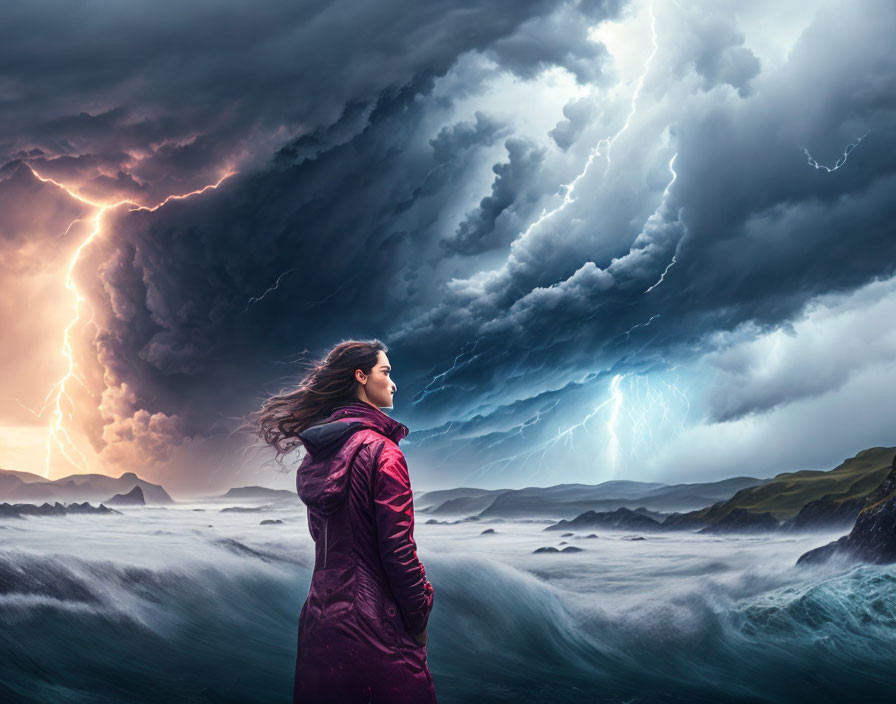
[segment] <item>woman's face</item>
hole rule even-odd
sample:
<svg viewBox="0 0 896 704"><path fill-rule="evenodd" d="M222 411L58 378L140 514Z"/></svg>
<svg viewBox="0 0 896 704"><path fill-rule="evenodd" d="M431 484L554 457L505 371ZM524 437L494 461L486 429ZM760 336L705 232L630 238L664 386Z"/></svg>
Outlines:
<svg viewBox="0 0 896 704"><path fill-rule="evenodd" d="M380 350L375 364L369 375L365 375L360 369L355 372L355 376L360 385L358 391L360 399L365 400L379 408L393 408L393 394L397 391L397 387L391 378L391 366L386 354Z"/></svg>

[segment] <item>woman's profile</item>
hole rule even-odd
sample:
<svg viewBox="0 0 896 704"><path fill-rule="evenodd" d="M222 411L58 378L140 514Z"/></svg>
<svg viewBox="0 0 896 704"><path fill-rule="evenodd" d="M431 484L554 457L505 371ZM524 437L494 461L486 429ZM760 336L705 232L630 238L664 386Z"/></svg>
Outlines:
<svg viewBox="0 0 896 704"><path fill-rule="evenodd" d="M436 701L433 683L426 661L427 623L435 595L416 552L412 491L405 459L398 445L410 430L379 409L391 407L395 390L386 346L378 340L352 341L341 342L311 368L295 390L270 397L256 414L259 435L277 450L278 458L302 444L307 453L297 471L297 492L307 507L308 527L317 548L309 593L300 613L293 700L297 704L337 703L344 704L428 704Z"/></svg>

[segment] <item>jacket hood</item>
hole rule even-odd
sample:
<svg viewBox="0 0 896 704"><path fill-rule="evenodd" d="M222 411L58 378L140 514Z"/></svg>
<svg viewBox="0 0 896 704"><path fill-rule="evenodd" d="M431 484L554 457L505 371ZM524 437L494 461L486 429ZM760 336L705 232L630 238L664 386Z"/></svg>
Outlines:
<svg viewBox="0 0 896 704"><path fill-rule="evenodd" d="M302 431L298 436L308 453L299 467L296 478L298 495L307 506L326 514L336 511L345 500L349 467L362 443L351 439L358 431L367 429L372 430L398 443L410 432L407 426L393 419L371 404L359 401L335 409L325 420Z"/></svg>

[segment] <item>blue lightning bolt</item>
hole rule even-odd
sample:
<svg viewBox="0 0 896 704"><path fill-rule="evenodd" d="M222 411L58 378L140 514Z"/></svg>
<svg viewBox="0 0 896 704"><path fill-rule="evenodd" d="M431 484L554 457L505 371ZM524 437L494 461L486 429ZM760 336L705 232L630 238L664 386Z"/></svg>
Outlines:
<svg viewBox="0 0 896 704"><path fill-rule="evenodd" d="M660 313L655 315L651 316L649 320L644 323L640 323L633 326L623 333L625 339L629 338L632 331L638 328L645 327L649 326L652 321L657 318L661 317Z"/></svg>
<svg viewBox="0 0 896 704"><path fill-rule="evenodd" d="M522 458L521 469L530 458L539 455L538 470L539 472L547 453L561 442L575 450L574 443L574 436L577 430L582 429L587 430L587 423L605 408L612 405L611 416L607 426L612 425L615 433L615 425L618 418L618 410L622 401L621 396L618 392L619 375L616 375L611 383L611 396L591 410L584 419L577 423L557 432L553 437L532 449L482 465L471 474L486 473L491 467L502 465L506 468L509 464ZM532 426L532 422L525 422L525 426Z"/></svg>
<svg viewBox="0 0 896 704"><path fill-rule="evenodd" d="M647 294L662 283L671 267L677 263L677 253L684 238L683 236L676 246L676 252L671 261L666 267L657 281L643 292ZM670 160L668 167L672 174L672 178L664 190L661 206L665 204L673 185L677 179L677 173L674 168L674 163L679 153L676 153ZM681 226L684 227L683 221Z"/></svg>
<svg viewBox="0 0 896 704"><path fill-rule="evenodd" d="M607 146L605 176L608 172L611 164L611 153L612 147L616 140L629 128L630 122L637 110L637 101L652 62L658 50L658 38L656 30L656 20L652 1L649 6L651 33L653 48L651 53L645 63L643 71L639 79L631 99L630 111L622 128L611 138L606 142Z"/></svg>
<svg viewBox="0 0 896 704"><path fill-rule="evenodd" d="M832 173L846 164L849 156L853 151L870 132L870 128L865 134L859 137L853 142L847 145L841 157L835 163L833 167L829 167L818 163L811 155L805 146L802 149L807 158L807 163L817 170L823 170L828 173Z"/></svg>
<svg viewBox="0 0 896 704"><path fill-rule="evenodd" d="M494 470L502 471L511 465L521 470L534 458L536 462L536 473L542 471L548 453L559 446L575 451L575 435L582 430L589 436L598 437L593 421L601 415L606 419L603 428L605 467L618 468L623 455L634 458L657 453L659 449L657 434L662 428L675 435L684 427L690 412L690 404L686 395L679 387L678 375L671 382L661 378L653 383L649 377L627 373L616 373L608 385L608 397L596 406L580 421L567 427L533 448L483 464L471 473L471 477ZM540 417L525 420L518 430L521 437L523 429L532 427ZM622 450L624 439L630 447L626 453Z"/></svg>
<svg viewBox="0 0 896 704"><path fill-rule="evenodd" d="M458 361L466 354L472 354L478 344L479 340L477 338L469 352L463 351L455 357L454 361L451 367L443 372L437 374L417 396L412 402L415 406L427 396L448 388L449 385L443 384L437 388L433 389L430 388L441 379L445 377L452 372L469 365L472 361L478 358L478 355L467 360L458 368Z"/></svg>
<svg viewBox="0 0 896 704"><path fill-rule="evenodd" d="M607 167L605 173L610 169L610 153L614 143L629 127L632 119L637 111L637 102L652 61L658 50L658 39L655 27L655 18L652 1L649 8L653 46L653 50L646 61L642 73L639 78L632 96L630 110L623 125L615 135L600 139L592 149L581 172L569 183L560 187L564 194L562 202L552 210L543 209L538 218L520 235L520 239L524 239L540 224L563 210L577 199L572 195L578 185L588 172L593 162L602 155L602 150L606 146Z"/></svg>

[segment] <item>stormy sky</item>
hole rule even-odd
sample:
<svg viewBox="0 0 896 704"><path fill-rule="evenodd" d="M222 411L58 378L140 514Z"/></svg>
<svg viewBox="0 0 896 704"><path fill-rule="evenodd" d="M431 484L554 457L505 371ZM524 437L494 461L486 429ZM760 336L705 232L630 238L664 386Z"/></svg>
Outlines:
<svg viewBox="0 0 896 704"><path fill-rule="evenodd" d="M59 477L75 472L136 473L185 497L251 483L290 487L293 481L235 429L266 395L296 383L306 364L343 339L379 338L387 344L398 391L391 414L413 430L403 444L416 490L459 486L514 487L623 479L675 482L829 468L866 447L896 444L896 196L896 6L885 0L842 2L583 0L579 2L184 2L169 7L147 2L13 2L0 9L0 370L0 466Z"/></svg>

